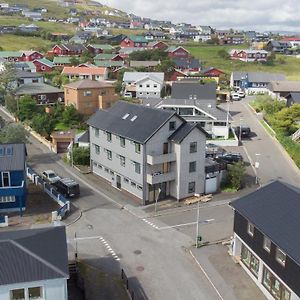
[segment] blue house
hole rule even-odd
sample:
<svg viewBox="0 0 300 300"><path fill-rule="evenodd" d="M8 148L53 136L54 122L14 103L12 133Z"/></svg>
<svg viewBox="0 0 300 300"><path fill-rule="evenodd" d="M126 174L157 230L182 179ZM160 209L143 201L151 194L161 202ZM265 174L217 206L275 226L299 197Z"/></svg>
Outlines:
<svg viewBox="0 0 300 300"><path fill-rule="evenodd" d="M18 211L22 212L26 206L26 196L27 192L26 185L26 157L27 153L25 144L0 144L0 212L7 212Z"/></svg>

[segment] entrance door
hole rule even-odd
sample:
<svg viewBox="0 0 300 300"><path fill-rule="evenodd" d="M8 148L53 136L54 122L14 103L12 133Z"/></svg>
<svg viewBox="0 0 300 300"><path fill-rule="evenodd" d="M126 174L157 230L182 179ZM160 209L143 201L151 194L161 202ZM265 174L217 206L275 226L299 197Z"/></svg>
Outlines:
<svg viewBox="0 0 300 300"><path fill-rule="evenodd" d="M119 189L121 189L121 176L120 175L116 175L116 187Z"/></svg>

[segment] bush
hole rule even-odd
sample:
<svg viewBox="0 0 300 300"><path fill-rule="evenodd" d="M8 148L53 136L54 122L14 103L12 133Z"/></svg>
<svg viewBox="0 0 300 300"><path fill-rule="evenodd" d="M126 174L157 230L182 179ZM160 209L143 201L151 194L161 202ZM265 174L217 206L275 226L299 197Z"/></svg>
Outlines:
<svg viewBox="0 0 300 300"><path fill-rule="evenodd" d="M295 142L289 137L282 134L278 134L277 137L277 138L282 145L299 168L300 168L300 144L296 142Z"/></svg>
<svg viewBox="0 0 300 300"><path fill-rule="evenodd" d="M76 165L90 165L90 150L89 148L81 147L74 147L73 150L73 163Z"/></svg>
<svg viewBox="0 0 300 300"><path fill-rule="evenodd" d="M223 182L222 187L223 189L228 190L236 191L240 189L242 186L242 180L245 174L246 170L246 169L245 165L241 162L238 162L231 165L228 165L228 173L225 181Z"/></svg>

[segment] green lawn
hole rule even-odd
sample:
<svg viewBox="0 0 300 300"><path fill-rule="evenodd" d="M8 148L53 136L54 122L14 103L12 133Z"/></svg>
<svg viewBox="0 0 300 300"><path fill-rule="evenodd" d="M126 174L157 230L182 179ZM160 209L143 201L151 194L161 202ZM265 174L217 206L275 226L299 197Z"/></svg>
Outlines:
<svg viewBox="0 0 300 300"><path fill-rule="evenodd" d="M39 37L28 37L6 34L4 35L0 35L0 44L3 49L3 50L10 51L26 50L35 49L48 48L50 49L53 43L51 41L45 40Z"/></svg>
<svg viewBox="0 0 300 300"><path fill-rule="evenodd" d="M300 59L293 57L286 56L282 55L277 55L274 65L270 66L259 63L243 62L239 61L235 61L228 59L224 59L218 56L218 50L223 49L229 50L239 48L247 48L247 46L215 46L202 44L189 44L185 46L191 53L191 54L202 61L205 67L213 66L219 68L229 74L233 71L259 71L279 73L284 73L289 80L300 80ZM285 62L282 64L278 58L283 58Z"/></svg>

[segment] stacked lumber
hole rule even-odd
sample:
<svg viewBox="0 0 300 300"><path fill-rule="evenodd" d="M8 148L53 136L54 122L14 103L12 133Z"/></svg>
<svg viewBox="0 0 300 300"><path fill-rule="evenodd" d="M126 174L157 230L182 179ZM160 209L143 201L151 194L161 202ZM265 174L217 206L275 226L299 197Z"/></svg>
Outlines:
<svg viewBox="0 0 300 300"><path fill-rule="evenodd" d="M185 205L188 205L196 203L199 201L204 203L208 202L212 200L212 194L207 194L209 195L195 196L194 196L187 198L184 202Z"/></svg>

